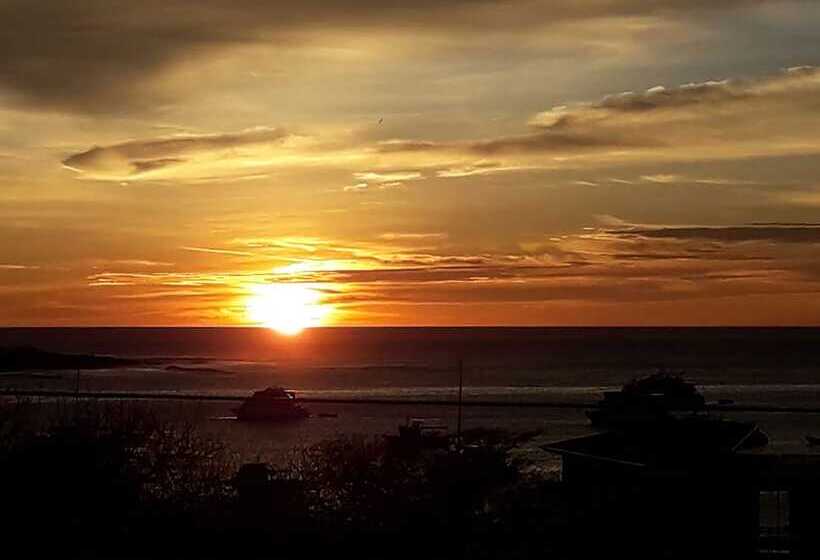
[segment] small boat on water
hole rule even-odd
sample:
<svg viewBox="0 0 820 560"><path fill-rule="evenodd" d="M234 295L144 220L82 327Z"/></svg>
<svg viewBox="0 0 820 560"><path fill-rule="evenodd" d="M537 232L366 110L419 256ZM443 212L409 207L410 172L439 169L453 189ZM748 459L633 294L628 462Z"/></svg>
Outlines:
<svg viewBox="0 0 820 560"><path fill-rule="evenodd" d="M398 435L385 435L388 444L394 451L418 451L424 449L439 449L448 448L450 441L447 432L447 426L441 423L438 419L418 418L408 418L406 424L398 426Z"/></svg>
<svg viewBox="0 0 820 560"><path fill-rule="evenodd" d="M235 411L239 421L277 422L304 419L308 417L309 413L299 402L294 392L280 387L270 387L264 390L256 392L242 403Z"/></svg>

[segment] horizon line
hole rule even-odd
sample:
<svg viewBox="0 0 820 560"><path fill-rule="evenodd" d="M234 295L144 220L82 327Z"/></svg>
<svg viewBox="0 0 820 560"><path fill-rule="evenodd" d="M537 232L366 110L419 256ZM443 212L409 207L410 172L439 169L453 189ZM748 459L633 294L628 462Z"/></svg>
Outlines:
<svg viewBox="0 0 820 560"><path fill-rule="evenodd" d="M303 332L318 330L341 329L820 329L820 323L814 324L726 324L722 325L700 324L686 324L612 325L596 325L592 324L576 325L508 325L504 324L494 325L473 324L461 325L328 325L305 328ZM0 330L21 329L203 329L249 329L275 331L263 325L0 325Z"/></svg>

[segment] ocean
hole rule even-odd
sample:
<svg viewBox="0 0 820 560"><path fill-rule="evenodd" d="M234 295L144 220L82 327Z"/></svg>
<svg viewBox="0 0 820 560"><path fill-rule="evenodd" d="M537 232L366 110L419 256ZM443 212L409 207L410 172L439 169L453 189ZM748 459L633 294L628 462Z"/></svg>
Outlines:
<svg viewBox="0 0 820 560"><path fill-rule="evenodd" d="M820 407L820 328L313 328L291 338L258 328L0 328L0 347L27 345L55 352L109 355L144 360L135 366L80 372L82 391L123 391L244 396L268 386L286 386L304 397L370 398L452 400L456 396L459 362L463 363L465 401L553 401L588 402L598 400L602 391L618 387L630 379L664 369L681 373L700 386L707 400L730 399L741 405L760 405ZM279 460L293 449L340 434L374 436L392 432L409 417L435 418L455 430L457 412L452 406L414 405L310 404L313 417L297 424L267 426L249 425L230 420L233 403L163 401L154 406L194 423L203 431L228 443L242 459ZM537 433L527 451L537 457L540 443L590 432L583 410L515 407L472 407L464 409L464 428L483 427ZM745 413L741 416L757 421L771 434L774 444L791 448L802 445L803 434L820 432L820 414ZM74 390L76 372L60 371L46 374L0 374L0 389Z"/></svg>

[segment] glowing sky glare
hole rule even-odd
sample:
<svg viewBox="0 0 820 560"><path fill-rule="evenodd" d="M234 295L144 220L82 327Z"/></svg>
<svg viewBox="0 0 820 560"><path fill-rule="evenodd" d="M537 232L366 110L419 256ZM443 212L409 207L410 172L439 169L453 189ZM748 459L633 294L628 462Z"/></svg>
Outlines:
<svg viewBox="0 0 820 560"><path fill-rule="evenodd" d="M252 295L248 297L245 304L248 316L251 321L276 331L281 334L292 336L301 333L304 329L321 325L330 311L330 307L321 303L322 294L319 290L302 284L269 284L256 286L252 290Z"/></svg>
<svg viewBox="0 0 820 560"><path fill-rule="evenodd" d="M197 10L181 0L134 2L0 0L0 325L5 326L190 326L267 325L287 333L309 326L491 326L820 325L820 33L820 3L816 0L548 0L379 2L208 0Z"/></svg>

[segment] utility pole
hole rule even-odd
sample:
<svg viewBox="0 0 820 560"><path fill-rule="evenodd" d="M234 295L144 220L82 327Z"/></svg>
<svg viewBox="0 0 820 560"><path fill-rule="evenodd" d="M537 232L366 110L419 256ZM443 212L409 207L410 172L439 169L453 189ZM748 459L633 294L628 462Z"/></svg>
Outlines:
<svg viewBox="0 0 820 560"><path fill-rule="evenodd" d="M459 447L461 447L462 439L462 413L463 391L463 360L459 359L458 366L459 379L458 394L457 430L457 440Z"/></svg>

